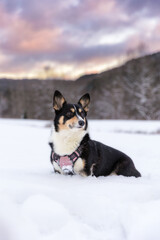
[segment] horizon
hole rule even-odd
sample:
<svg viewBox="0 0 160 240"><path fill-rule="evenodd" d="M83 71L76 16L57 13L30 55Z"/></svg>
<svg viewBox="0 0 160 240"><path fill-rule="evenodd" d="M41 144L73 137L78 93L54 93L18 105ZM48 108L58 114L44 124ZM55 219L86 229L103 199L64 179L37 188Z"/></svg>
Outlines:
<svg viewBox="0 0 160 240"><path fill-rule="evenodd" d="M25 80L23 81L28 80L38 80L42 81L40 80L57 81L76 81L80 79L80 78L87 77L94 75L103 74L105 72L116 69L116 68L120 68L126 65L127 63L132 61L133 60L137 60L142 58L149 57L153 55L159 54L160 52L160 51L158 52L156 52L140 56L136 56L130 59L128 59L121 64L108 69L104 69L104 71L99 72L95 73L91 73L93 72L87 74L87 72L85 75L85 73L81 75L74 79L53 77L39 78L36 76L32 78L22 77L24 78L19 78L1 77L0 75L0 80Z"/></svg>
<svg viewBox="0 0 160 240"><path fill-rule="evenodd" d="M36 78L41 79L52 78L66 80L75 80L84 75L99 73L121 65L126 61L136 57L151 54L160 51L160 18L159 14L160 0L153 1L137 1L127 0L120 3L116 0L104 1L86 0L85 3L81 0L70 0L66 2L55 0L54 1L48 0L44 2L40 2L36 0L21 0L23 1L13 0L12 3L8 0L3 0L0 4L0 12L1 16L0 23L0 78L17 79L32 79Z"/></svg>

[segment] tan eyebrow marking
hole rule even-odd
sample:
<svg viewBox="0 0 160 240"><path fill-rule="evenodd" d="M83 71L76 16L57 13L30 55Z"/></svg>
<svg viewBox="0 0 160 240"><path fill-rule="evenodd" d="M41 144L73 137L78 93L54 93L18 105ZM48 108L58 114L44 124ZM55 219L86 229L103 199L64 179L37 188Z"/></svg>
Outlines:
<svg viewBox="0 0 160 240"><path fill-rule="evenodd" d="M70 109L74 114L75 110L74 108L73 108Z"/></svg>
<svg viewBox="0 0 160 240"><path fill-rule="evenodd" d="M63 124L64 118L64 116L61 116L59 120L59 123L62 124Z"/></svg>
<svg viewBox="0 0 160 240"><path fill-rule="evenodd" d="M81 114L82 110L83 109L78 108L80 109L78 109Z"/></svg>

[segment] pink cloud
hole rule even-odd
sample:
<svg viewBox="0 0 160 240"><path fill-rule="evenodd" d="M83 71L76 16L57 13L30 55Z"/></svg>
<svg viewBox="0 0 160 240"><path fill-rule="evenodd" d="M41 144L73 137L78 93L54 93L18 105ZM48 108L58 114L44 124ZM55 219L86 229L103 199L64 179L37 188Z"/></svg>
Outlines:
<svg viewBox="0 0 160 240"><path fill-rule="evenodd" d="M2 44L3 49L6 49L8 52L13 53L24 52L22 53L28 52L26 53L39 52L58 51L60 48L59 43L59 39L61 36L61 29L57 27L49 29L45 28L41 28L35 29L32 24L31 22L25 20L16 14L10 15L1 8L0 9L0 14L1 16L0 21L0 25L5 31L6 40Z"/></svg>

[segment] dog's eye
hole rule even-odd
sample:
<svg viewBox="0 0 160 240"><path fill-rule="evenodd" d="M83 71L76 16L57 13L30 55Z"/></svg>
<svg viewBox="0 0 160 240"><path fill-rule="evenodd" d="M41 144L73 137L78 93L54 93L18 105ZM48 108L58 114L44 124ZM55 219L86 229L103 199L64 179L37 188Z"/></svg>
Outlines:
<svg viewBox="0 0 160 240"><path fill-rule="evenodd" d="M72 117L73 115L73 113L71 112L67 112L66 115L68 118Z"/></svg>
<svg viewBox="0 0 160 240"><path fill-rule="evenodd" d="M86 117L85 116L84 112L83 111L79 113L82 118Z"/></svg>

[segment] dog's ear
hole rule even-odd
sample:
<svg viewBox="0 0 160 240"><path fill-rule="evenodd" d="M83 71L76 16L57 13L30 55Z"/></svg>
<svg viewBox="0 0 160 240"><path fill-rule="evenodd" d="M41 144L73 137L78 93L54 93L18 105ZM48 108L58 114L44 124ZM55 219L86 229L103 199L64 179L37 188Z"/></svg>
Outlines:
<svg viewBox="0 0 160 240"><path fill-rule="evenodd" d="M89 108L90 100L90 96L87 92L86 94L82 96L78 102L78 104L80 104L83 108L85 111L86 112L88 112Z"/></svg>
<svg viewBox="0 0 160 240"><path fill-rule="evenodd" d="M62 94L57 90L56 90L53 97L53 106L54 110L59 111L63 106L66 102L66 101Z"/></svg>

